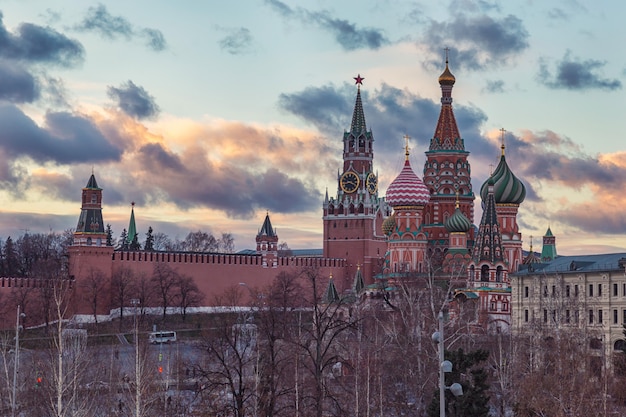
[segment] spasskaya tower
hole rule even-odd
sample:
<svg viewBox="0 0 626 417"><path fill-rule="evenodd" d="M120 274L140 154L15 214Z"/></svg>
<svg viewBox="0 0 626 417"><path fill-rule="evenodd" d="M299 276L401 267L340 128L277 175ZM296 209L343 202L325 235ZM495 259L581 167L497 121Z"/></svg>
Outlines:
<svg viewBox="0 0 626 417"><path fill-rule="evenodd" d="M324 257L346 259L348 266L345 279L349 281L360 268L367 283L371 283L373 274L379 273L385 256L386 248L386 237L382 230L382 224L390 211L384 200L378 193L378 177L373 168L373 148L374 138L371 130L367 131L360 90L364 78L359 75L355 78L357 87L357 93L350 130L343 133L343 169L337 174L337 197L329 197L327 192L323 203Z"/></svg>

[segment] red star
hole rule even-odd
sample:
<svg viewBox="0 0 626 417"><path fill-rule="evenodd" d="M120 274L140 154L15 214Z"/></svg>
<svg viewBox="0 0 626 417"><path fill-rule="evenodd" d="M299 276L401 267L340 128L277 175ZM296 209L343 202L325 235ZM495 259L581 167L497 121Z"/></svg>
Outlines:
<svg viewBox="0 0 626 417"><path fill-rule="evenodd" d="M131 207L132 205L134 208L135 203L133 200L131 203Z"/></svg>
<svg viewBox="0 0 626 417"><path fill-rule="evenodd" d="M359 75L361 74L358 74L357 77L353 77L356 81L355 85L362 85L362 81L365 79Z"/></svg>

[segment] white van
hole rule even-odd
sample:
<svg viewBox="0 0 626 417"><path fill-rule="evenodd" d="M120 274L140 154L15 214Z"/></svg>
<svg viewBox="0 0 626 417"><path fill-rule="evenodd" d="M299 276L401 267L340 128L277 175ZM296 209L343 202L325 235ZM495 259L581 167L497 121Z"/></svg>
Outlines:
<svg viewBox="0 0 626 417"><path fill-rule="evenodd" d="M149 343L154 344L171 343L176 342L177 339L175 331L158 331L156 332L151 332L149 335Z"/></svg>

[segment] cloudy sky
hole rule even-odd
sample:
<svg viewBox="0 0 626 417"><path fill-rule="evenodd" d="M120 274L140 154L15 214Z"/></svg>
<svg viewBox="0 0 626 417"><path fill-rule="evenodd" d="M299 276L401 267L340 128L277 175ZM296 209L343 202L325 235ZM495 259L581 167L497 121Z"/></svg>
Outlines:
<svg viewBox="0 0 626 417"><path fill-rule="evenodd" d="M622 137L626 128L626 59L622 53L624 4L618 1L511 1L287 0L166 2L140 1L0 0L0 237L75 228L80 209L80 192L93 170L104 193L104 216L117 235L127 226L131 200L137 202L135 212L141 237L149 227L181 239L191 230L234 233L237 249L251 248L267 209L281 239L294 248L321 248L321 203L326 189L335 194L337 169L341 166L341 138L350 123L356 90L353 78L360 73L365 79L362 91L367 124L375 136L375 162L383 191L403 166L403 134L412 137L412 165L420 173L441 105L437 78L444 68L444 47L450 47L450 66L457 80L453 93L456 117L470 157L474 190L478 191L499 158L499 129L506 129L507 161L529 192L518 217L526 250L534 234L534 249L540 249L540 237L550 224L561 254L626 251L626 146Z"/></svg>

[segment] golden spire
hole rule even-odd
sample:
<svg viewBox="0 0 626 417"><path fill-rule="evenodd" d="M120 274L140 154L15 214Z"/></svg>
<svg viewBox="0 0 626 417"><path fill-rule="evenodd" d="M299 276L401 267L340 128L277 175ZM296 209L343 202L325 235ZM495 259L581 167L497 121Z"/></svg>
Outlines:
<svg viewBox="0 0 626 417"><path fill-rule="evenodd" d="M533 237L534 236L530 235L530 253L533 253Z"/></svg>
<svg viewBox="0 0 626 417"><path fill-rule="evenodd" d="M456 195L456 199L455 208L458 209L460 205L459 202L459 193L458 188L455 193Z"/></svg>
<svg viewBox="0 0 626 417"><path fill-rule="evenodd" d="M505 138L505 134L506 130L503 128L500 129L501 135L501 148L502 156L506 155L505 154L505 142L504 144Z"/></svg>
<svg viewBox="0 0 626 417"><path fill-rule="evenodd" d="M408 143L410 138L409 136L405 134L404 136L405 142L405 161L408 161L409 157L409 148Z"/></svg>

